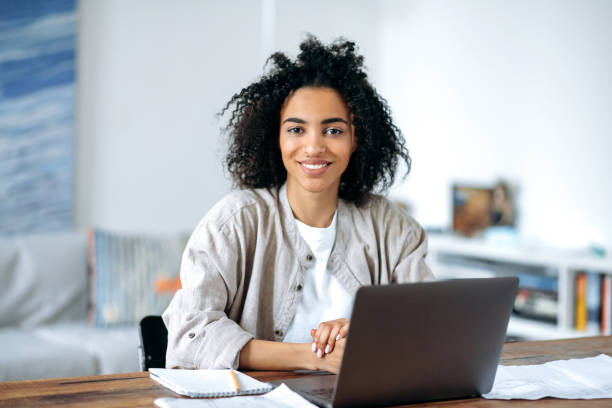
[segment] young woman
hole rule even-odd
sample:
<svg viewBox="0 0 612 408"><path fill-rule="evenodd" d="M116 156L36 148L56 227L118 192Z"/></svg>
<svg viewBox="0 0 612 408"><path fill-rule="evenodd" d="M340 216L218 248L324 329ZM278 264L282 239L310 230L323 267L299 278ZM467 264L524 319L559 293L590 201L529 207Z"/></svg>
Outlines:
<svg viewBox="0 0 612 408"><path fill-rule="evenodd" d="M229 144L227 166L240 190L225 197L213 207L195 229L184 252L180 274L182 286L163 315L168 331L167 366L184 368L307 369L338 371L348 330L354 295L360 286L434 279L424 260L426 253L426 233L414 220L383 197L372 193L374 189L382 192L392 184L398 162L402 159L410 169L410 159L399 129L393 124L387 105L369 83L353 42L341 41L325 46L312 36L300 45L301 52L294 62L280 52L270 56L271 71L233 97L223 110L232 112L228 123Z"/></svg>

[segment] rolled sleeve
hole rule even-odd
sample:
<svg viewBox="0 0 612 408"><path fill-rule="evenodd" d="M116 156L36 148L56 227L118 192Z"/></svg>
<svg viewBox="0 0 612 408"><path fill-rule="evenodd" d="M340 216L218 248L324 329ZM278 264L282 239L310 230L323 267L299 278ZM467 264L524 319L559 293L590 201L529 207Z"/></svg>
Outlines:
<svg viewBox="0 0 612 408"><path fill-rule="evenodd" d="M239 255L235 247L222 232L210 229L204 232L196 232L188 244L183 256L180 271L182 287L175 295L171 303L162 316L168 330L168 345L165 365L169 368L202 369L238 368L240 351L253 336L228 316L231 305L236 296L241 275L237 269ZM197 234L202 235L204 239L198 239Z"/></svg>
<svg viewBox="0 0 612 408"><path fill-rule="evenodd" d="M207 332L196 353L196 360L201 364L198 368L230 368L237 369L239 365L239 358L240 352L247 342L251 340L253 336L244 330L232 320L225 317L209 325Z"/></svg>
<svg viewBox="0 0 612 408"><path fill-rule="evenodd" d="M193 303L194 295L181 289L175 296L171 304L162 317L168 329L168 345L166 359L166 368L206 369L221 368L238 368L240 351L253 336L242 328L235 322L227 317L223 311L209 307L202 309L185 306Z"/></svg>

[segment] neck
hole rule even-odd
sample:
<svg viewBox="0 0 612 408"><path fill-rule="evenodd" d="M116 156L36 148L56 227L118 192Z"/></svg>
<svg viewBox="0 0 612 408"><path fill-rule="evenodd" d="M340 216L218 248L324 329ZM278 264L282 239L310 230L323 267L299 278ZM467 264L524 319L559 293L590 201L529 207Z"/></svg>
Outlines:
<svg viewBox="0 0 612 408"><path fill-rule="evenodd" d="M337 188L321 192L309 192L299 188L294 188L293 183L287 182L287 195L294 217L303 223L310 226L320 228L325 228L331 225L332 220L337 207L337 203L338 197Z"/></svg>

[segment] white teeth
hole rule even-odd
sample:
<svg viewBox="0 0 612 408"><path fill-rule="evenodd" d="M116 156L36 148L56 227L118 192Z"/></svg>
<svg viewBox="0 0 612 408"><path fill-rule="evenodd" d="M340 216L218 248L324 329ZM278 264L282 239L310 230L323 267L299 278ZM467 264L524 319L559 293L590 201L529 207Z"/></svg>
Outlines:
<svg viewBox="0 0 612 408"><path fill-rule="evenodd" d="M313 165L315 164L310 164L302 163L303 166L309 169L314 169L312 170L320 169L328 165L326 164L319 164Z"/></svg>

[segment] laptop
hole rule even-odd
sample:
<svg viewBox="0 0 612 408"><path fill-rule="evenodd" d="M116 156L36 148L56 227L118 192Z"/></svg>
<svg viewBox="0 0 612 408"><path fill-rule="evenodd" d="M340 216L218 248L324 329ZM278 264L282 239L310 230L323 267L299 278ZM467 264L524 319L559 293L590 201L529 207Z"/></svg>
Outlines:
<svg viewBox="0 0 612 408"><path fill-rule="evenodd" d="M462 279L431 282L361 287L356 294L350 328L340 369L338 374L312 375L279 381L320 407L349 407L394 405L407 403L478 396L491 391L504 341L508 323L518 286L517 277Z"/></svg>

